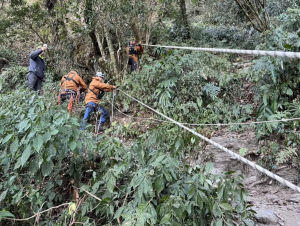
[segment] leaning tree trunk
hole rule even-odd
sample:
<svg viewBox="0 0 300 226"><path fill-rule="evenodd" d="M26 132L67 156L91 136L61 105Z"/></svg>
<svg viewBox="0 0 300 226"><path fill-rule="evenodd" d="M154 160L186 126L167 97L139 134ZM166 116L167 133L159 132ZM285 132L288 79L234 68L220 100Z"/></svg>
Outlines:
<svg viewBox="0 0 300 226"><path fill-rule="evenodd" d="M250 22L252 24L253 28L260 32L262 32L266 31L270 29L270 22L268 13L266 9L266 0L235 0L240 7L243 11Z"/></svg>
<svg viewBox="0 0 300 226"><path fill-rule="evenodd" d="M86 24L90 30L89 35L91 39L93 46L94 54L97 60L101 57L101 53L97 39L95 29L93 18L93 1L91 0L86 0L85 4L84 15L84 20Z"/></svg>
<svg viewBox="0 0 300 226"><path fill-rule="evenodd" d="M113 71L115 74L116 77L118 73L118 72L116 59L115 56L112 42L110 34L108 29L104 23L103 25L104 33L107 43L110 54L110 58L112 69L113 67Z"/></svg>

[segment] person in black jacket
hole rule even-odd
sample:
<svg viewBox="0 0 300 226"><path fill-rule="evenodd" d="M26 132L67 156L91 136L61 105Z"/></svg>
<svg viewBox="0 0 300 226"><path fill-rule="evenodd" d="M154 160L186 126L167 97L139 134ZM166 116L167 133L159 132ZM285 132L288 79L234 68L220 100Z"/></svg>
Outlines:
<svg viewBox="0 0 300 226"><path fill-rule="evenodd" d="M44 72L45 68L45 63L43 59L44 58L43 56L45 52L47 49L47 45L42 46L44 47L38 48L34 53L33 51L30 55L30 63L28 75L28 86L31 90L38 91L38 92L41 90L42 84L45 78Z"/></svg>

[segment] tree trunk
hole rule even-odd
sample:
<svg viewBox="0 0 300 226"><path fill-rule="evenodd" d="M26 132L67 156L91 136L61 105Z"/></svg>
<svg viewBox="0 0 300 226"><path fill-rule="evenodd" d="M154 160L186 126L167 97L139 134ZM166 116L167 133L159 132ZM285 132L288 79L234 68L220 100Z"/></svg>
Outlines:
<svg viewBox="0 0 300 226"><path fill-rule="evenodd" d="M189 25L188 18L186 10L186 5L185 0L180 0L180 7L181 15L182 25L184 28L184 35L186 39L190 39L190 29Z"/></svg>
<svg viewBox="0 0 300 226"><path fill-rule="evenodd" d="M94 53L97 60L101 57L101 53L97 39L95 29L93 29L90 33L89 31L89 35L92 41Z"/></svg>
<svg viewBox="0 0 300 226"><path fill-rule="evenodd" d="M270 23L269 16L266 9L266 3L265 5L266 0L235 0L236 2L240 7L243 11L250 22L252 24L253 28L260 32L262 32L266 31L270 29Z"/></svg>
<svg viewBox="0 0 300 226"><path fill-rule="evenodd" d="M108 46L110 54L110 58L111 64L113 71L115 73L115 77L118 73L117 64L114 52L113 46L110 35L109 31L106 26L107 25L103 24L104 33Z"/></svg>

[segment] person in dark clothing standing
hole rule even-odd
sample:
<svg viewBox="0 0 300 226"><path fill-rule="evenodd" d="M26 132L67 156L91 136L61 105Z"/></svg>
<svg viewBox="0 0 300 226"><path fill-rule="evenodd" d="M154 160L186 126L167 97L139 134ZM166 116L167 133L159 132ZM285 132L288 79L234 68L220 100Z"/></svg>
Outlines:
<svg viewBox="0 0 300 226"><path fill-rule="evenodd" d="M35 51L30 54L30 63L28 77L28 87L32 90L39 92L41 90L42 84L42 83L45 79L44 71L45 69L44 54L47 49L47 45L45 43L44 46L39 48Z"/></svg>

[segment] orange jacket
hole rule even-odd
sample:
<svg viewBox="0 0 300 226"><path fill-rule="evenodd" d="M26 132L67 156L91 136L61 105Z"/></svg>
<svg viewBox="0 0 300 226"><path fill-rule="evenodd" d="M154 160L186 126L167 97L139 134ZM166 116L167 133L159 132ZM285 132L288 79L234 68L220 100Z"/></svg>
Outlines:
<svg viewBox="0 0 300 226"><path fill-rule="evenodd" d="M99 77L93 77L92 82L90 83L88 92L86 95L85 99L85 103L87 104L91 102L98 104L99 100L97 97L100 91L99 89L103 90L105 92L112 92L115 87L111 85L103 83L100 81Z"/></svg>
<svg viewBox="0 0 300 226"><path fill-rule="evenodd" d="M87 86L80 76L75 72L72 71L68 74L63 76L60 83L61 91L63 92L67 90L72 90L76 93L79 85L81 88L81 92L85 91L87 88ZM70 80L65 79L67 78L72 78L72 76L74 81ZM75 83L75 81L78 85L78 87Z"/></svg>
<svg viewBox="0 0 300 226"><path fill-rule="evenodd" d="M142 45L137 45L136 43L135 47L135 51L136 49L137 54L128 55L130 56L128 57L134 60L134 61L138 62L138 54L141 54L143 52L144 48L144 46ZM129 54L129 45L126 49L127 54Z"/></svg>

